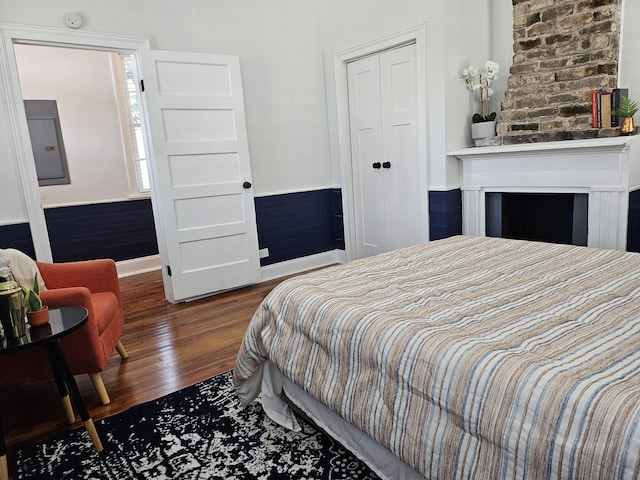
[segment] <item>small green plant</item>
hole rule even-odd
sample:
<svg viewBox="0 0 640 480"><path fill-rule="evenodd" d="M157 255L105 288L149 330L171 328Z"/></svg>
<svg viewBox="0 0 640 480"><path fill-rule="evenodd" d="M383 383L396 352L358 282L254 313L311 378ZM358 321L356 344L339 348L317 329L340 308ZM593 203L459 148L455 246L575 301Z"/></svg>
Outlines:
<svg viewBox="0 0 640 480"><path fill-rule="evenodd" d="M26 303L29 311L38 311L43 308L42 301L39 295L40 290L38 278L38 273L36 272L32 289L23 285L21 286Z"/></svg>
<svg viewBox="0 0 640 480"><path fill-rule="evenodd" d="M628 97L622 96L620 101L620 105L618 109L612 111L612 114L618 116L622 118L630 118L634 116L638 112L639 108L638 103L633 101Z"/></svg>

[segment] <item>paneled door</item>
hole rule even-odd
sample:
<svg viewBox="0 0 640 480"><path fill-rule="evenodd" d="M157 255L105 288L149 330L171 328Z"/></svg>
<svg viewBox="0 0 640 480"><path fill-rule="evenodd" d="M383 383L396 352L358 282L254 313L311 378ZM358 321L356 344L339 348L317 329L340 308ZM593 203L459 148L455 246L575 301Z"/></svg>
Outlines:
<svg viewBox="0 0 640 480"><path fill-rule="evenodd" d="M260 281L260 271L257 234L239 60L233 56L176 52L146 51L141 53L143 96L147 111L153 157L151 164L155 214L164 271L165 289L169 301L178 302Z"/></svg>
<svg viewBox="0 0 640 480"><path fill-rule="evenodd" d="M351 62L347 66L354 208L357 259L416 244L422 240L420 210L418 203L420 186L418 160L416 63L415 43L388 50Z"/></svg>

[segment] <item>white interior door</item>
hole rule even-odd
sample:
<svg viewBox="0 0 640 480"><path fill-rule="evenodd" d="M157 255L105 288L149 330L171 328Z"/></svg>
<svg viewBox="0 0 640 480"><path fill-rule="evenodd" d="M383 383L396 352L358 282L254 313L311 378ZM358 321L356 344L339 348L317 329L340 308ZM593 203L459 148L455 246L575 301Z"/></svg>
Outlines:
<svg viewBox="0 0 640 480"><path fill-rule="evenodd" d="M406 247L421 243L421 228L424 221L420 217L422 211L419 207L420 187L417 133L417 102L415 44L380 53L380 63L381 101L384 189L385 187L385 220L388 250Z"/></svg>
<svg viewBox="0 0 640 480"><path fill-rule="evenodd" d="M418 152L416 62L415 43L385 51L348 63L347 73L354 207L354 216L357 259L416 244L422 241L422 227L425 221L420 219L422 209L419 204L421 185Z"/></svg>
<svg viewBox="0 0 640 480"><path fill-rule="evenodd" d="M161 257L163 262L165 289L169 301L175 302L258 282L260 278L258 245L239 61L233 56L177 52L141 51L141 62L145 101L152 148L152 178Z"/></svg>
<svg viewBox="0 0 640 480"><path fill-rule="evenodd" d="M357 237L356 252L357 258L369 257L386 250L384 181L382 167L382 143L380 67L379 57L375 55L347 64L353 181L356 239Z"/></svg>

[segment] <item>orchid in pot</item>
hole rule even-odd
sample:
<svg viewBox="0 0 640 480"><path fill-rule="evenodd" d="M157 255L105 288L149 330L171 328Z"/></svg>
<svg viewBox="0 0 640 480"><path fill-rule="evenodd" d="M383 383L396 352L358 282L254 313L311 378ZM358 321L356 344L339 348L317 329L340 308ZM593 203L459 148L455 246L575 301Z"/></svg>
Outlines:
<svg viewBox="0 0 640 480"><path fill-rule="evenodd" d="M489 60L484 63L484 70L473 64L465 68L462 73L461 78L464 79L466 88L474 92L478 92L479 104L479 113L475 113L472 118L472 138L478 138L495 135L495 128L496 112L489 113L490 109L490 97L494 94L493 90L490 86L493 80L497 79L499 74L499 63ZM480 131L485 130L484 132L474 132L474 130ZM490 131L489 136L485 133ZM487 125L479 125L484 123ZM479 127L473 128L477 125Z"/></svg>

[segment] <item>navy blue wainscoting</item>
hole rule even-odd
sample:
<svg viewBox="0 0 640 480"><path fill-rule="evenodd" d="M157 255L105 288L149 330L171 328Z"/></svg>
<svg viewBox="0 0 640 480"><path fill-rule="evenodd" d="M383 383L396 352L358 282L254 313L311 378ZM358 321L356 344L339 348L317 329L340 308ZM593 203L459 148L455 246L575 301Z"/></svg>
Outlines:
<svg viewBox="0 0 640 480"><path fill-rule="evenodd" d="M109 258L120 261L158 254L158 247L150 198L126 201L45 209L45 216L49 233L53 258L55 262L75 261L102 258Z"/></svg>
<svg viewBox="0 0 640 480"><path fill-rule="evenodd" d="M28 223L22 223L10 225L0 226L0 248L4 249L13 248L21 251L33 258L35 258L35 250L31 235L30 227Z"/></svg>
<svg viewBox="0 0 640 480"><path fill-rule="evenodd" d="M629 199L628 228L627 231L627 251L640 252L640 190L636 190L629 193Z"/></svg>
<svg viewBox="0 0 640 480"><path fill-rule="evenodd" d="M260 248L269 248L269 256L261 259L261 265L267 265L333 250L344 247L340 190L335 188L292 193L255 198L258 237ZM336 212L336 205L341 209Z"/></svg>
<svg viewBox="0 0 640 480"><path fill-rule="evenodd" d="M458 235L462 233L462 202L460 189L445 191L429 191L429 198L430 238L430 240L436 240L449 237L454 235Z"/></svg>

